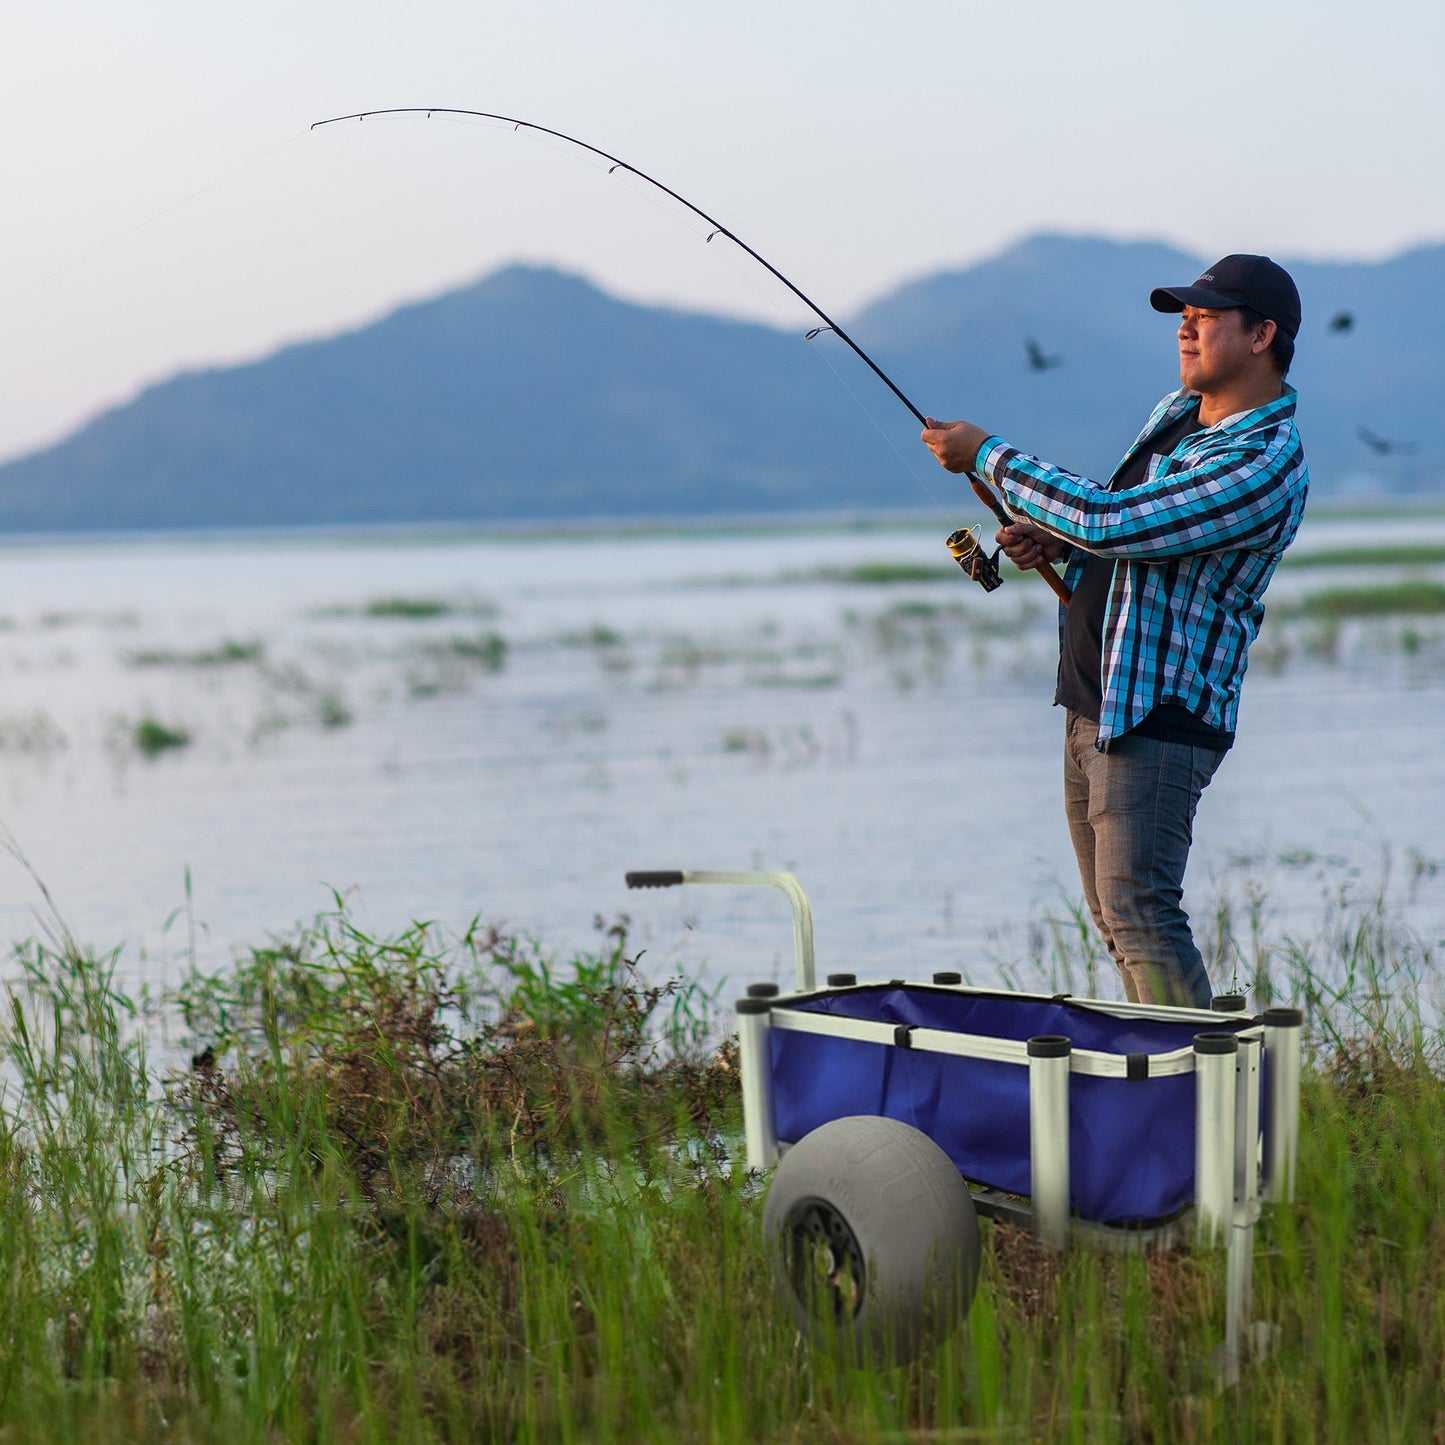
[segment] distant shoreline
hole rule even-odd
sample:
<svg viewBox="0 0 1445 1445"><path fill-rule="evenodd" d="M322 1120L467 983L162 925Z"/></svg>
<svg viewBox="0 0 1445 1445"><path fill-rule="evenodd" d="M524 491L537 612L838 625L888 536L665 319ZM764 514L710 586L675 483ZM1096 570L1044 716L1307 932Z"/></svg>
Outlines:
<svg viewBox="0 0 1445 1445"><path fill-rule="evenodd" d="M585 540L711 536L721 537L791 535L812 530L841 534L895 533L938 528L951 519L932 508L881 512L838 511L834 512L722 513L680 516L580 517L565 520L529 519L375 523L351 523L193 528L0 533L0 553L54 549L216 545L253 542L290 545L330 542L348 543L451 544L481 541L550 542L564 537ZM1445 497L1438 502L1377 497L1351 502L1322 502L1311 506L1306 516L1312 519L1375 521L1445 518ZM960 498L960 514L973 510L970 503Z"/></svg>

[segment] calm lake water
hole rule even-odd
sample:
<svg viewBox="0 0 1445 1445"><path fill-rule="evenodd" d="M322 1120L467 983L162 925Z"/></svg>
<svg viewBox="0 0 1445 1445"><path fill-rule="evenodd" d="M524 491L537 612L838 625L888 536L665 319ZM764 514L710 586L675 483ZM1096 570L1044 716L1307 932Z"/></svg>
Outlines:
<svg viewBox="0 0 1445 1445"><path fill-rule="evenodd" d="M339 889L365 925L386 932L422 917L459 929L475 916L533 935L558 954L593 940L593 919L626 913L655 973L677 967L728 987L791 974L791 929L781 893L694 888L629 894L628 868L775 868L795 871L814 903L820 969L918 976L949 966L987 983L1029 956L1050 919L1067 918L1078 891L1058 798L1061 715L1050 706L1055 647L1053 603L1037 579L1017 577L987 596L956 572L904 583L848 580L850 568L948 564L939 521L862 531L839 527L586 537L264 537L9 545L0 556L0 818L76 935L99 949L122 948L122 975L133 982L177 979L191 945L183 916L189 874L197 959L210 968L326 909ZM1330 900L1385 890L1402 917L1431 941L1443 939L1445 621L1395 617L1343 625L1279 620L1282 603L1328 586L1393 581L1394 568L1292 568L1280 573L1245 691L1239 743L1202 801L1188 891L1197 920L1262 892L1271 931L1309 934ZM1402 539L1399 522L1309 519L1296 552ZM12 939L36 933L40 891L25 867L3 858L0 905ZM190 738L148 757L133 739L144 718ZM1411 519L1407 540L1445 542L1445 520Z"/></svg>

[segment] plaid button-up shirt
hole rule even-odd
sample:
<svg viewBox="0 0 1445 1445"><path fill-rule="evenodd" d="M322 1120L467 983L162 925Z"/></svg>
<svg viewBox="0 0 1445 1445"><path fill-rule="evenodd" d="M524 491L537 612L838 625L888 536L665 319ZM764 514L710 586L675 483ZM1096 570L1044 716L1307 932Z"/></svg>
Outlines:
<svg viewBox="0 0 1445 1445"><path fill-rule="evenodd" d="M993 436L979 450L978 470L999 488L1011 513L1047 528L1075 548L1064 580L1073 586L1084 566L1083 552L1116 559L1103 628L1099 748L1130 730L1160 703L1176 703L1216 727L1234 732L1248 649L1265 615L1261 597L1302 518L1309 478L1294 418L1297 392L1287 384L1278 400L1187 435L1168 456L1151 458L1144 482L1120 491L1041 462ZM1119 467L1148 445L1150 437L1197 405L1198 394L1182 389L1161 401Z"/></svg>

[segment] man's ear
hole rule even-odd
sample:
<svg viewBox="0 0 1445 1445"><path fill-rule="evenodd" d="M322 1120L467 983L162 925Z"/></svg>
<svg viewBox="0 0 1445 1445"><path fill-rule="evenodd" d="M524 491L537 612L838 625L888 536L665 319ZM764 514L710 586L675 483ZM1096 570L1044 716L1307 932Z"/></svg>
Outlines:
<svg viewBox="0 0 1445 1445"><path fill-rule="evenodd" d="M1272 320L1265 319L1257 324L1251 348L1253 354L1261 354L1269 350L1278 330L1277 323Z"/></svg>

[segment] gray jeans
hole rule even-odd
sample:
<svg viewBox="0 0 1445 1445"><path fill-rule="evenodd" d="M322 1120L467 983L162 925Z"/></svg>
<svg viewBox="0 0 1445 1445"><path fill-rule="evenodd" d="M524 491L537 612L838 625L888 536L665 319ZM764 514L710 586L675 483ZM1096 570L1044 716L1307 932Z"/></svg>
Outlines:
<svg viewBox="0 0 1445 1445"><path fill-rule="evenodd" d="M1069 710L1065 737L1064 784L1066 815L1089 911L1121 973L1127 998L1141 1002L1208 1007L1213 994L1182 903L1183 883L1198 800L1225 754L1209 748L1126 735L1113 741L1107 753L1096 750L1098 724Z"/></svg>

